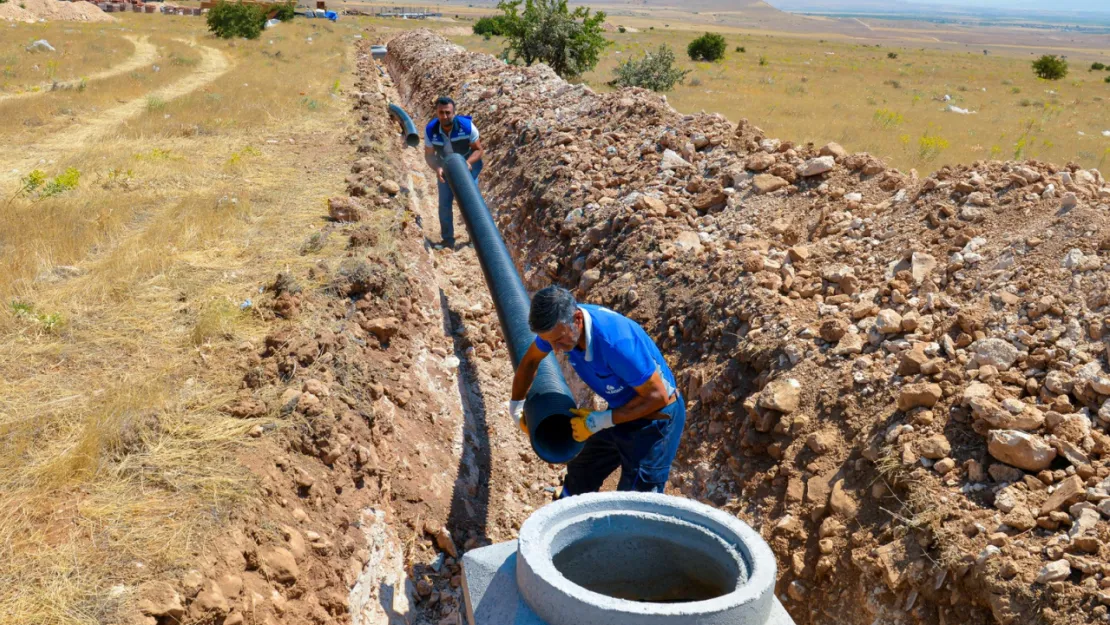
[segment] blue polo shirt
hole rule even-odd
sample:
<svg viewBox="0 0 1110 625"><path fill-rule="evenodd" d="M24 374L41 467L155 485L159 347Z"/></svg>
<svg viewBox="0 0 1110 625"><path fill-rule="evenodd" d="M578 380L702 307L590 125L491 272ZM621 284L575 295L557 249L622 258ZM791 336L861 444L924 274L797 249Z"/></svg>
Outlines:
<svg viewBox="0 0 1110 625"><path fill-rule="evenodd" d="M637 395L635 388L647 382L656 371L661 373L669 397L676 387L675 378L657 346L640 325L624 316L601 306L581 304L577 307L583 312L586 350L573 349L567 353L568 360L578 375L593 391L606 400L611 410L624 405ZM545 353L551 353L552 346L537 335L535 345Z"/></svg>
<svg viewBox="0 0 1110 625"><path fill-rule="evenodd" d="M480 136L478 129L469 116L456 115L453 121L449 139L453 152L461 155L465 158L471 154L471 144L479 140ZM435 150L436 154L442 158L444 154L445 144L447 140L438 119L430 120L425 129L425 144Z"/></svg>

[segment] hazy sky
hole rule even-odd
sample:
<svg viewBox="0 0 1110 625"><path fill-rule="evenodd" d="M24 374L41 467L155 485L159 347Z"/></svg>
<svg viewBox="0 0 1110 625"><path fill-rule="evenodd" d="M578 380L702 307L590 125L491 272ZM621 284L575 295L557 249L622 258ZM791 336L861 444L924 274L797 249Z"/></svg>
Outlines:
<svg viewBox="0 0 1110 625"><path fill-rule="evenodd" d="M879 4L886 4L895 9L898 5L950 5L962 8L982 8L1024 10L1036 10L1053 12L1060 11L1092 11L1110 13L1110 0L894 0L893 2L879 3L875 0L766 0L774 6L806 5L811 6L818 6L829 9L839 8L849 10L862 6L875 6Z"/></svg>
<svg viewBox="0 0 1110 625"><path fill-rule="evenodd" d="M955 4L967 7L973 6L995 8L1046 10L1050 11L1057 10L1073 10L1110 11L1110 0L902 0L910 4Z"/></svg>

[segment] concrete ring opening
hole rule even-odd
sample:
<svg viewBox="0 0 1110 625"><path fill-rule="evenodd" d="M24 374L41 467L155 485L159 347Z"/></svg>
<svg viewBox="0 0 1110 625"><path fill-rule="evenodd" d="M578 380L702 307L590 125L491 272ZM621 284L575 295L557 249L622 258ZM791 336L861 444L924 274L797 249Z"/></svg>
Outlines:
<svg viewBox="0 0 1110 625"><path fill-rule="evenodd" d="M591 516L563 527L552 540L552 558L555 568L570 581L591 591L611 597L633 601L661 603L704 601L726 595L747 579L747 567L736 550L714 534L698 526L664 516L615 514Z"/></svg>
<svg viewBox="0 0 1110 625"><path fill-rule="evenodd" d="M547 625L580 625L584 623L611 625L752 625L768 623L776 602L773 593L776 571L775 557L760 536L743 522L719 510L685 499L650 493L599 493L567 498L541 508L524 523L519 534L516 564L516 582L523 601Z"/></svg>

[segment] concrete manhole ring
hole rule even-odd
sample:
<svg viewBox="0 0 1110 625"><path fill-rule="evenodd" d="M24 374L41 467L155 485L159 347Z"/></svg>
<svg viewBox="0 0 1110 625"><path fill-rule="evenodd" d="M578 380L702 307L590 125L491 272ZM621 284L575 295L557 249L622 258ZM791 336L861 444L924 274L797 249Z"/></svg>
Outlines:
<svg viewBox="0 0 1110 625"><path fill-rule="evenodd" d="M524 523L519 534L516 579L520 594L531 609L549 625L733 625L765 623L773 610L776 561L768 545L750 526L726 513L690 500L656 494L612 492L570 497L541 508Z"/></svg>

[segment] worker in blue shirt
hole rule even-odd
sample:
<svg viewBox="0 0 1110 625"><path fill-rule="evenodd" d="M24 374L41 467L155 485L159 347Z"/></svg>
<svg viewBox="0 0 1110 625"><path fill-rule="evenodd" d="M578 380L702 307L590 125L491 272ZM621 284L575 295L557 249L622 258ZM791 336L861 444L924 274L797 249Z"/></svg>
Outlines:
<svg viewBox="0 0 1110 625"><path fill-rule="evenodd" d="M607 410L575 409L571 423L574 439L585 444L581 452L568 463L561 497L598 491L607 477L617 468L622 468L618 490L663 493L686 421L684 401L676 389L675 378L656 345L639 324L607 308L577 303L570 292L558 286L550 286L536 293L532 300L529 318L530 327L537 335L515 372L510 403L510 416L527 432L522 415L524 400L542 360L554 349L567 354L568 361L583 382L608 403Z"/></svg>
<svg viewBox="0 0 1110 625"><path fill-rule="evenodd" d="M456 153L462 155L466 160L475 183L483 165L482 157L484 153L480 140L478 128L468 116L455 115L455 102L450 97L442 96L436 100L436 118L430 121L425 128L425 162L437 173L439 202L438 207L442 247L453 250L455 245L454 232L453 207L454 195L444 177L443 160L447 153Z"/></svg>

